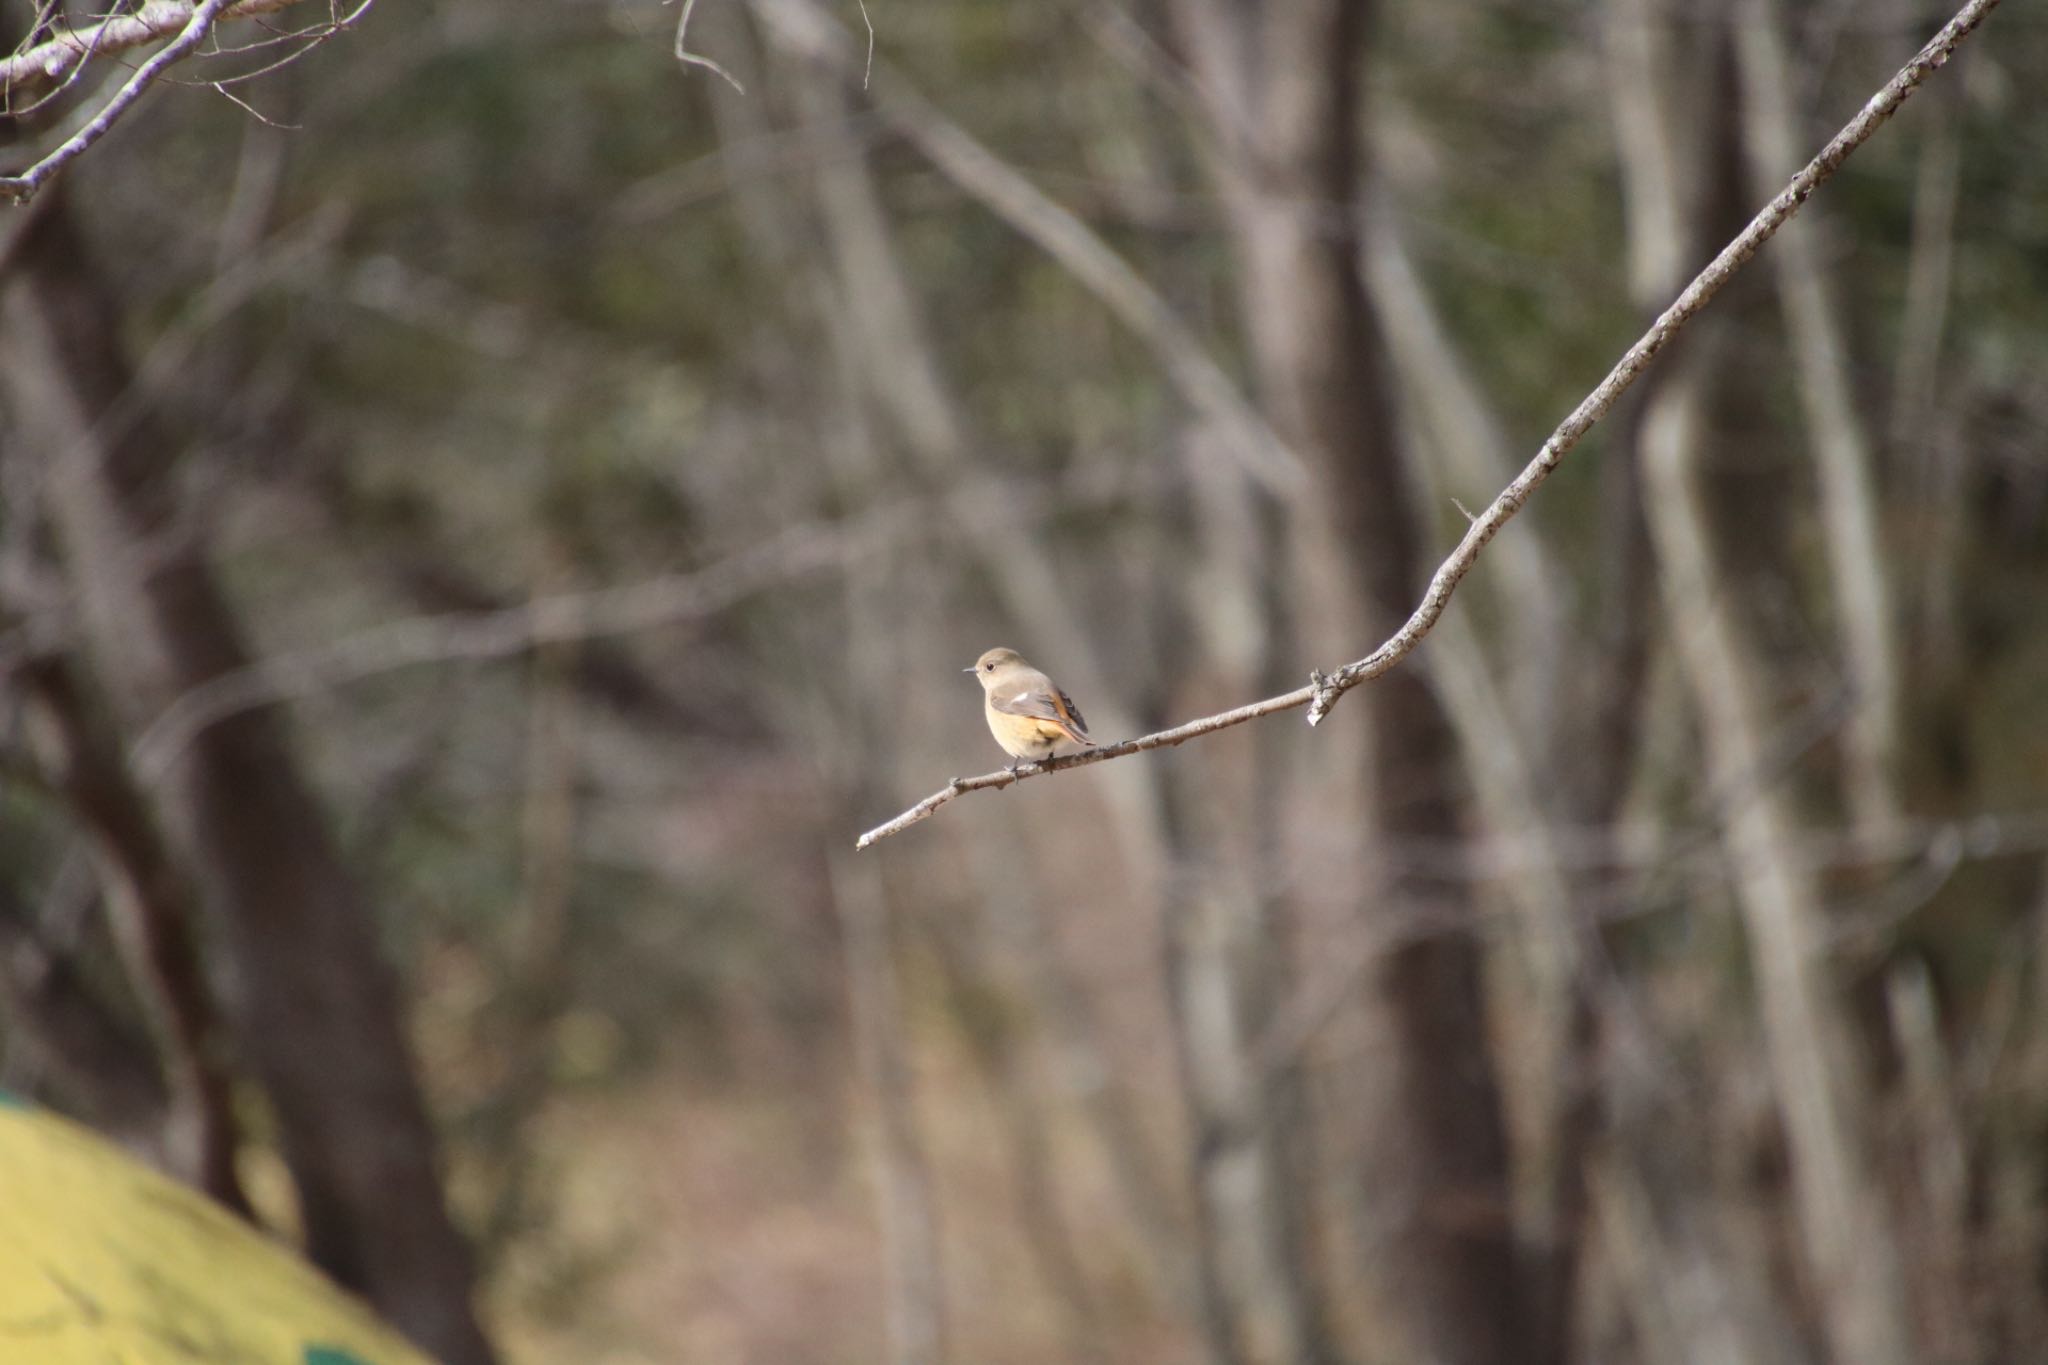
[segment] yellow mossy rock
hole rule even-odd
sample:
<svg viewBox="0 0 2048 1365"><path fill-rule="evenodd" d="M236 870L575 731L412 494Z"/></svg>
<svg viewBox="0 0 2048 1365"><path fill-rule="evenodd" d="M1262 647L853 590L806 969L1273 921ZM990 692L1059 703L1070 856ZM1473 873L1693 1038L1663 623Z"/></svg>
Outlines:
<svg viewBox="0 0 2048 1365"><path fill-rule="evenodd" d="M288 1248L267 1238L202 1195L138 1163L87 1129L0 1092L0 1365L431 1365L429 1360Z"/></svg>

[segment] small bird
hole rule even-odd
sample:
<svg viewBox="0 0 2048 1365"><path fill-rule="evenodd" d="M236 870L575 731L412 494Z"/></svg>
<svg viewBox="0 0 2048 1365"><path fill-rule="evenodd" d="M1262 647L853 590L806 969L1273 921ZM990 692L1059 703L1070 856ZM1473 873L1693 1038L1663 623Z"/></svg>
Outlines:
<svg viewBox="0 0 2048 1365"><path fill-rule="evenodd" d="M985 692L985 718L1000 747L1017 760L1040 760L1051 756L1065 744L1085 749L1094 747L1082 716L1070 698L1047 675L1030 665L1013 649L997 647L984 653L966 672L976 674ZM1007 769L1014 774L1020 764L1012 762Z"/></svg>

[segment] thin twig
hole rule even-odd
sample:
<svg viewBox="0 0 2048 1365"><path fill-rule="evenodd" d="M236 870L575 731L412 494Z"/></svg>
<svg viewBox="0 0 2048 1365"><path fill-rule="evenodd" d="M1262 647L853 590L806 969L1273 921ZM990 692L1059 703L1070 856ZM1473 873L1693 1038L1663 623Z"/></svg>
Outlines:
<svg viewBox="0 0 2048 1365"><path fill-rule="evenodd" d="M689 51L686 46L686 31L697 0L684 0L675 38L674 54L677 59L685 64L698 66L713 72L732 86L736 92L745 95L743 84L720 64L709 57Z"/></svg>
<svg viewBox="0 0 2048 1365"><path fill-rule="evenodd" d="M273 129L289 131L299 131L302 125L284 123L274 120L263 114L248 102L232 92L223 83L215 82L210 84L213 89L262 124Z"/></svg>
<svg viewBox="0 0 2048 1365"><path fill-rule="evenodd" d="M867 43L865 63L863 72L862 87L863 91L868 91L871 82L875 42L875 31L864 0L857 0L867 35Z"/></svg>
<svg viewBox="0 0 2048 1365"><path fill-rule="evenodd" d="M238 72L215 81L199 82L219 89L224 86L247 83L262 78L302 58L313 49L354 25L375 0L358 0L353 9L326 22L294 30L281 30L259 24L270 36L252 42L221 50L221 55L237 55L295 44L286 54L255 68Z"/></svg>
<svg viewBox="0 0 2048 1365"><path fill-rule="evenodd" d="M1471 525L1452 554L1437 569L1421 601L1399 630L1370 654L1330 674L1313 673L1307 687L1151 734L1068 757L952 781L903 813L859 836L859 850L925 819L954 798L970 791L1002 788L1028 778L1168 746L1306 704L1309 724L1316 725L1346 691L1385 673L1413 651L1442 615L1453 592L1488 543L1677 333L1846 160L1977 27L1999 0L1969 0L1930 42L1896 74L1788 185L1708 264L1555 431L1530 462Z"/></svg>

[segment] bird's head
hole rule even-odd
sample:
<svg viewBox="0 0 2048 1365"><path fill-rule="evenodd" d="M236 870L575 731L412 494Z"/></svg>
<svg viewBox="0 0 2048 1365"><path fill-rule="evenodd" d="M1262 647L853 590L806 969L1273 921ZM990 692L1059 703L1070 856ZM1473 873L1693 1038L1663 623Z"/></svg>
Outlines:
<svg viewBox="0 0 2048 1365"><path fill-rule="evenodd" d="M1015 650L1005 647L997 647L986 651L974 664L962 671L975 674L985 689L995 686L1015 669L1029 667Z"/></svg>

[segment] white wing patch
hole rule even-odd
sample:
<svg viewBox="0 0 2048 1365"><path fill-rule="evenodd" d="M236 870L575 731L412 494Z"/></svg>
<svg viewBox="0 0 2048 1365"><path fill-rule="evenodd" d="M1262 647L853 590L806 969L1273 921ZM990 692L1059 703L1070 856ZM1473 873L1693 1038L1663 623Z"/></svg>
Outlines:
<svg viewBox="0 0 2048 1365"><path fill-rule="evenodd" d="M1020 706L1028 704L1031 699L1032 695L1029 691L1018 694L1010 700L1010 705L1015 706Z"/></svg>

